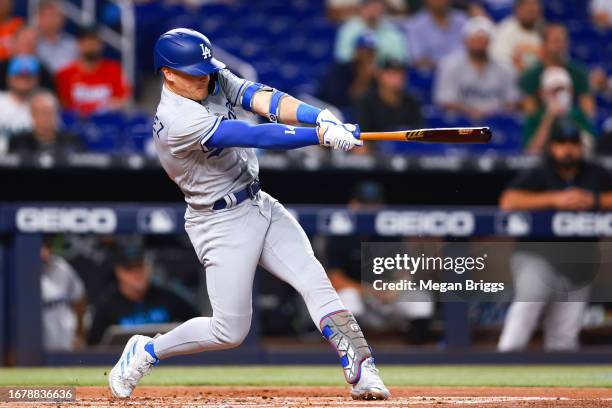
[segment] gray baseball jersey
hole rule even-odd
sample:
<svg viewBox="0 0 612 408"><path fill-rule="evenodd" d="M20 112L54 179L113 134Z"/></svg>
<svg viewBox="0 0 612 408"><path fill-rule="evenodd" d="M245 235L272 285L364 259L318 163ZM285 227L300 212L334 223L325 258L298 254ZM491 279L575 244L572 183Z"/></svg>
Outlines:
<svg viewBox="0 0 612 408"><path fill-rule="evenodd" d="M258 163L254 148L228 148L208 149L205 144L215 131L223 119L236 119L237 115L244 113L241 106L241 101L244 91L252 82L237 77L228 70L224 69L218 72L218 91L213 95L209 95L202 103L177 95L164 86L154 121L153 138L161 164L169 176L181 189L189 206L194 209L208 209L219 199L232 192L242 189L258 175Z"/></svg>

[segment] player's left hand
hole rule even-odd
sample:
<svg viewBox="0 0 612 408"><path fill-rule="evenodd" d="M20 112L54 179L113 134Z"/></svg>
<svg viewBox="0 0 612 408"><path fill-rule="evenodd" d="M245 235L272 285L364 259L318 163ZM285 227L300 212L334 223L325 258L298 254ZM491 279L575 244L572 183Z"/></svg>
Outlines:
<svg viewBox="0 0 612 408"><path fill-rule="evenodd" d="M339 125L343 123L340 119L335 116L329 109L323 109L318 115L316 119L316 126L320 126L324 124L332 124Z"/></svg>

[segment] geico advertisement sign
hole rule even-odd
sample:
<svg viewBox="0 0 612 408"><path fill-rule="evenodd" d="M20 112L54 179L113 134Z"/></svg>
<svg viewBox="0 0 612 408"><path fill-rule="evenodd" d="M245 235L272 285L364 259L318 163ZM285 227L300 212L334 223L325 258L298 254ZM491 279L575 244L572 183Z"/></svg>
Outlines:
<svg viewBox="0 0 612 408"><path fill-rule="evenodd" d="M383 235L420 235L443 236L447 235L454 236L468 236L474 234L475 223L475 219L472 213L465 211L380 211L377 215L375 221L375 227L378 234Z"/></svg>
<svg viewBox="0 0 612 408"><path fill-rule="evenodd" d="M554 214L552 222L552 229L554 234L558 236L608 236L612 235L612 213L577 213L561 212Z"/></svg>
<svg viewBox="0 0 612 408"><path fill-rule="evenodd" d="M108 208L59 208L47 207L43 208L27 207L19 208L16 214L16 224L19 231L24 232L49 232L100 233L110 233L115 231L117 224L117 217L114 211Z"/></svg>

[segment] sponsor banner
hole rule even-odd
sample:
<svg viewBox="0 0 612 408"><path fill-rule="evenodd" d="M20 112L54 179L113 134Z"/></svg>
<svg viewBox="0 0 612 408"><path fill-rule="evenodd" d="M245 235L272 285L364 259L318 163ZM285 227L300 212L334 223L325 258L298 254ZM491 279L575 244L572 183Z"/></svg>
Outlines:
<svg viewBox="0 0 612 408"><path fill-rule="evenodd" d="M591 237L612 237L612 212L501 212L493 208L484 207L471 209L457 208L384 208L379 210L353 211L342 207L292 206L288 210L300 223L307 233L334 236L353 235L389 237L433 237L466 239L472 237L496 236L511 239L543 241L547 239L580 240ZM185 209L183 205L140 206L135 204L93 204L33 204L0 206L0 232L51 233L67 232L76 233L128 233L167 234L184 233L183 220Z"/></svg>
<svg viewBox="0 0 612 408"><path fill-rule="evenodd" d="M29 233L57 233L61 232L82 233L98 233L102 234L115 232L117 225L117 216L114 210L110 208L78 208L42 207L22 207L16 210L15 219L15 223L18 231Z"/></svg>

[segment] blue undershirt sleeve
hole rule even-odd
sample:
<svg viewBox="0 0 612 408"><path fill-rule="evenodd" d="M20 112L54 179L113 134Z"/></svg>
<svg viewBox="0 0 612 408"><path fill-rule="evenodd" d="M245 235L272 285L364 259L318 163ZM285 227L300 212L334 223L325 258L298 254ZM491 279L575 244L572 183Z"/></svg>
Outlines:
<svg viewBox="0 0 612 408"><path fill-rule="evenodd" d="M204 141L204 147L209 148L246 147L253 147L265 149L292 149L312 145L319 145L319 140L315 128L295 127L275 123L252 125L244 121L236 120L223 120L219 125L211 137Z"/></svg>

